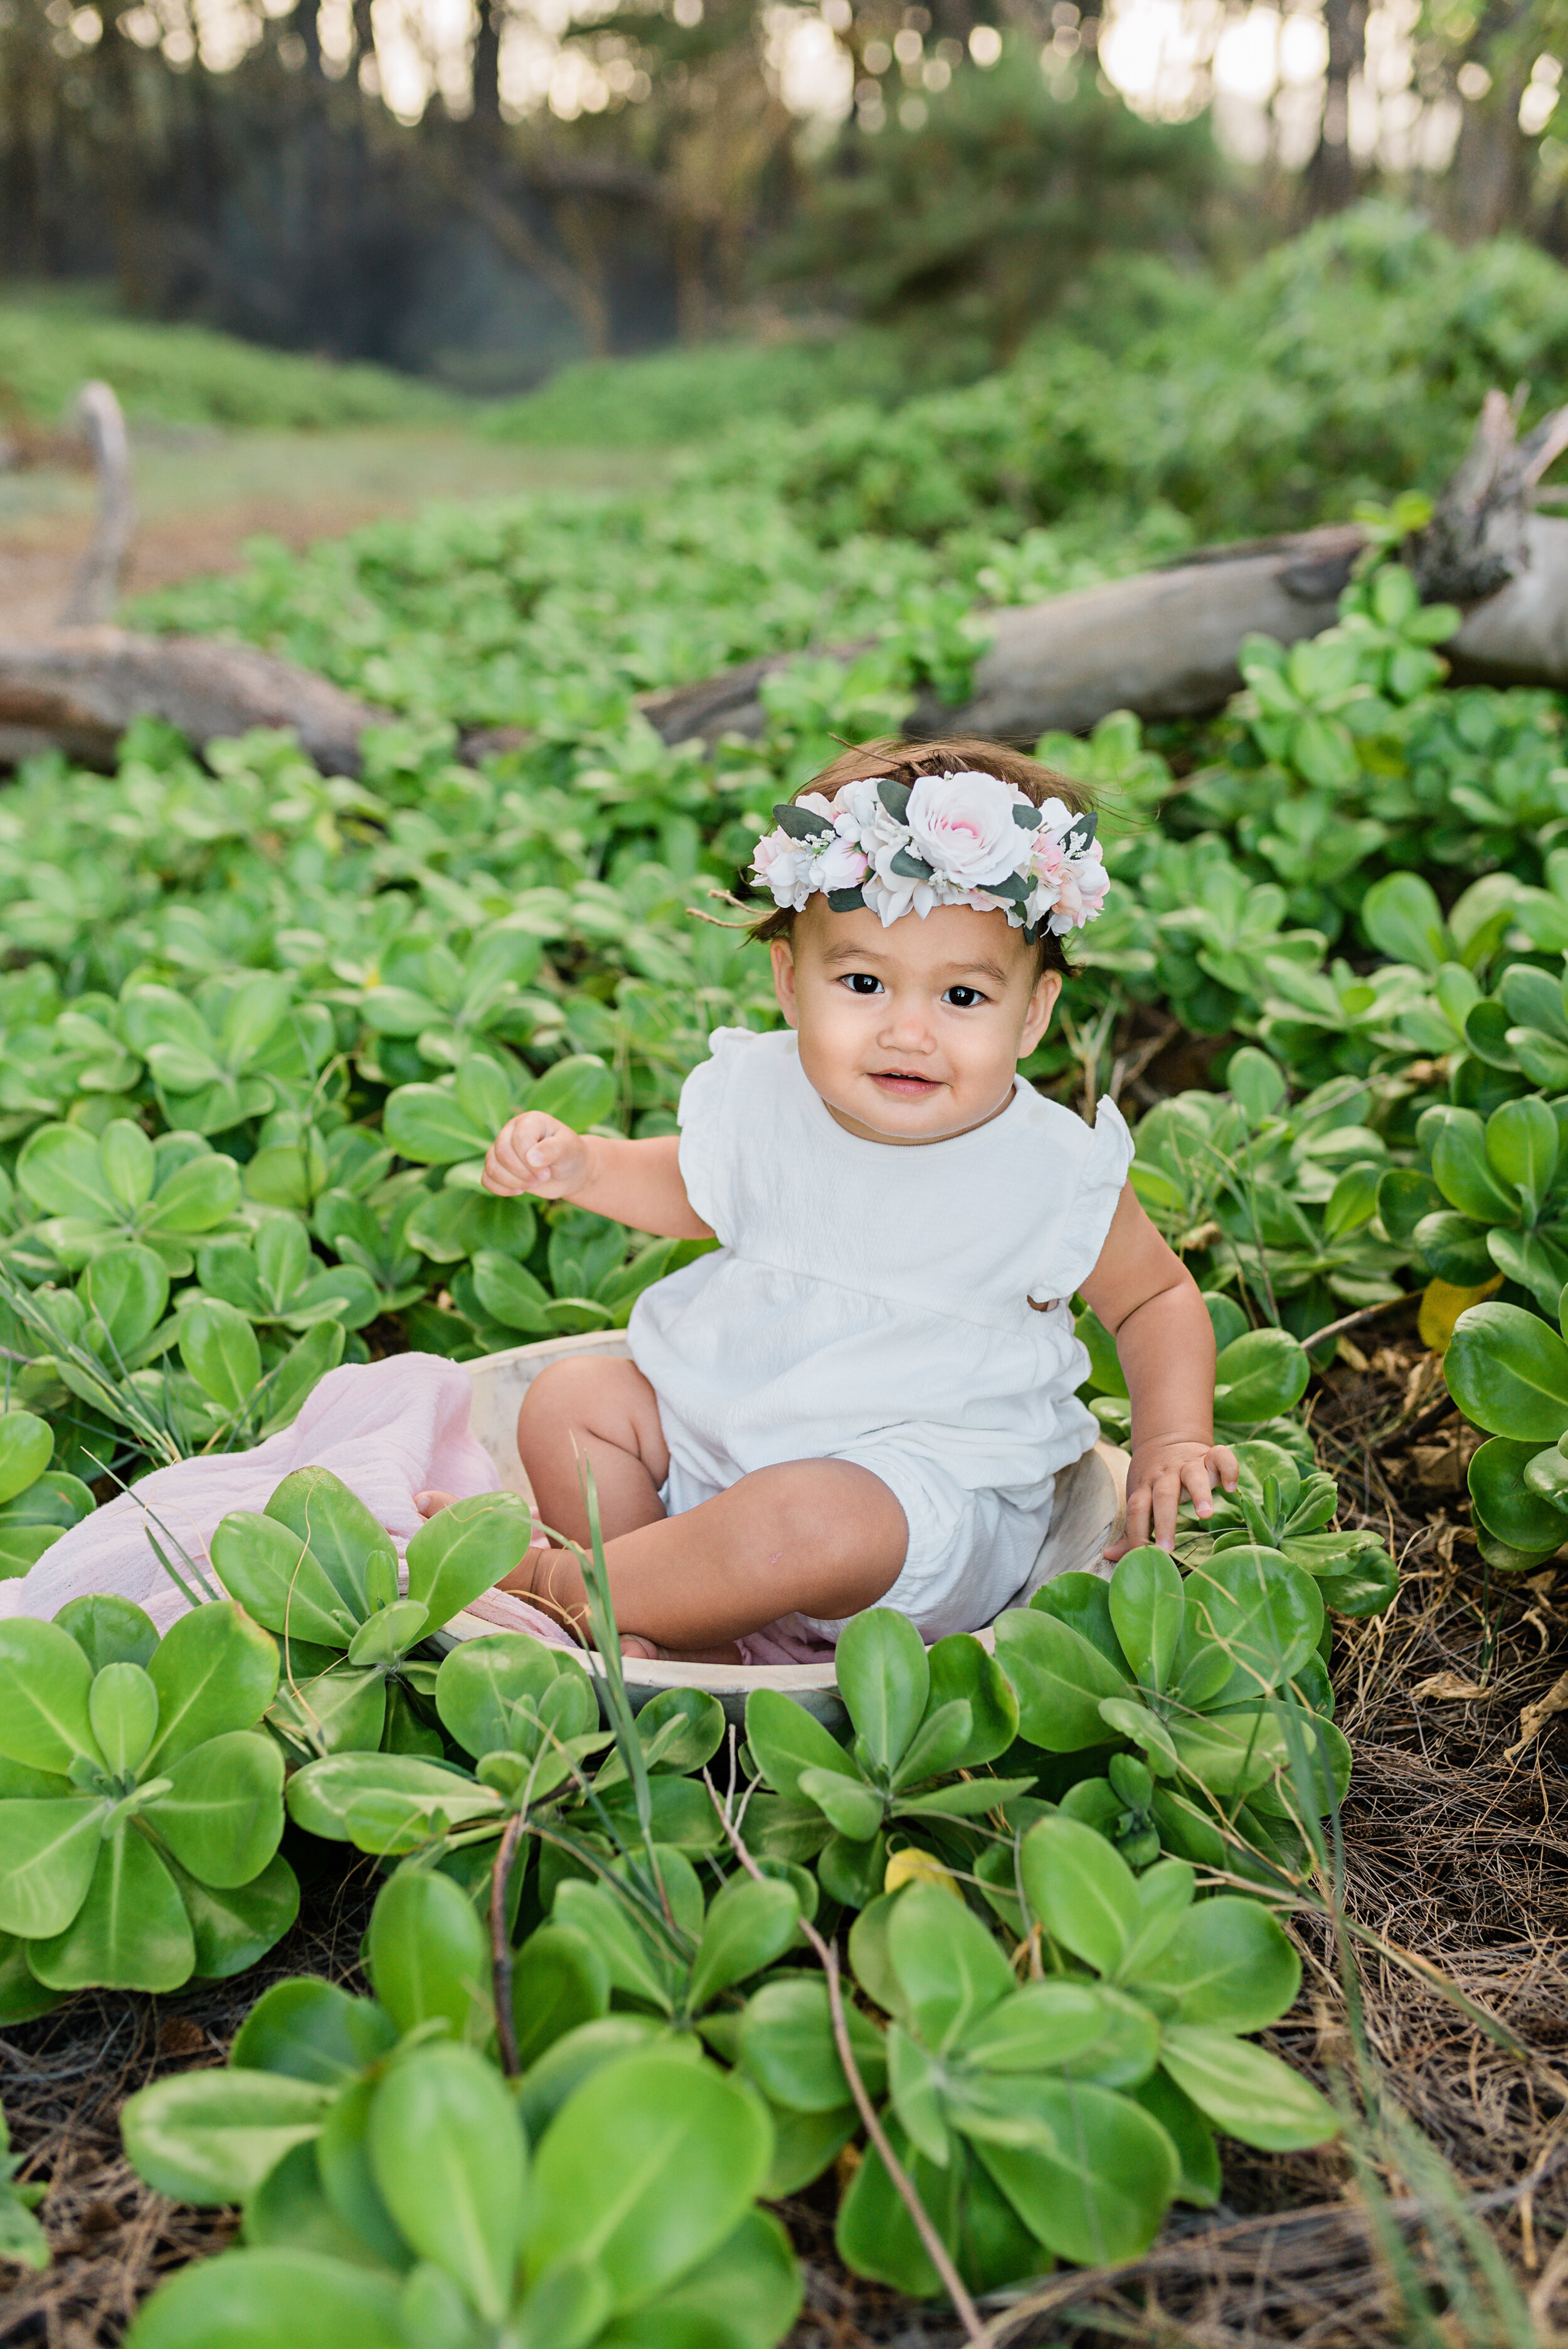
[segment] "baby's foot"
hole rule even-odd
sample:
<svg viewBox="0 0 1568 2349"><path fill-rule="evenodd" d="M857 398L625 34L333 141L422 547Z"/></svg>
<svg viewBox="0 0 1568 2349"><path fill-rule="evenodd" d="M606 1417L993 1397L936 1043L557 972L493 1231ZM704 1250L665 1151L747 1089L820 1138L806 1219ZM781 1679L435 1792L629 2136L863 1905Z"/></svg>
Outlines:
<svg viewBox="0 0 1568 2349"><path fill-rule="evenodd" d="M448 1492L438 1489L428 1489L413 1495L414 1504L423 1519L428 1520L443 1509L454 1505L457 1496Z"/></svg>
<svg viewBox="0 0 1568 2349"><path fill-rule="evenodd" d="M636 1635L622 1634L620 1640L623 1655L643 1660L656 1661L662 1657L664 1651L655 1642Z"/></svg>

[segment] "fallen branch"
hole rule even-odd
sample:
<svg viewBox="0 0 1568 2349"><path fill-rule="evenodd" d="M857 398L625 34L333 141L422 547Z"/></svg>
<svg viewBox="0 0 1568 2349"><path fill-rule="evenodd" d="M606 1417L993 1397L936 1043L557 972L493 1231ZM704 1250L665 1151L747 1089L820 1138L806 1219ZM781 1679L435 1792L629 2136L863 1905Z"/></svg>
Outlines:
<svg viewBox="0 0 1568 2349"><path fill-rule="evenodd" d="M166 719L198 747L257 728L294 728L306 751L325 772L356 774L360 765L360 737L366 728L392 723L391 712L372 707L310 671L253 647L191 636L150 637L107 626L63 631L36 641L0 642L0 760L14 759L55 744L86 765L110 765L119 739L134 719L148 715Z"/></svg>
<svg viewBox="0 0 1568 2349"><path fill-rule="evenodd" d="M77 574L59 624L67 628L111 621L118 604L136 519L128 434L119 403L109 385L94 379L84 386L76 403L76 419L91 450L99 481L99 507L93 537Z"/></svg>

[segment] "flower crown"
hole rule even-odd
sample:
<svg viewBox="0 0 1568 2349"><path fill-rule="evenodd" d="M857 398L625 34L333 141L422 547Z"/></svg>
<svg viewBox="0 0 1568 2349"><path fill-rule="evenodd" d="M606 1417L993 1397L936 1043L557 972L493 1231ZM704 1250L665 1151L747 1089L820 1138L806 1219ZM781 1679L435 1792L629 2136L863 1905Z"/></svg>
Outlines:
<svg viewBox="0 0 1568 2349"><path fill-rule="evenodd" d="M835 913L869 907L886 926L912 910L923 918L936 905L954 905L1000 912L1033 943L1042 927L1059 936L1094 919L1101 910L1109 882L1095 839L1097 816L1075 812L1054 796L1037 807L1022 791L983 771L951 774L861 779L844 784L831 800L815 792L773 809L779 824L758 843L752 871L779 907L801 912L810 895L821 892Z"/></svg>

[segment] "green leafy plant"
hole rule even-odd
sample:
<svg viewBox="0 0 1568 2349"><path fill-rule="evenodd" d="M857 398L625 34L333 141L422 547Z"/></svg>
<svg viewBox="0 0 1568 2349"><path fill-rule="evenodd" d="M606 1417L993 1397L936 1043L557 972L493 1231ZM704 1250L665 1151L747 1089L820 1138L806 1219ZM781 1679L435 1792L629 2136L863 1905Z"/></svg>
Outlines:
<svg viewBox="0 0 1568 2349"><path fill-rule="evenodd" d="M1505 1278L1553 1316L1568 1274L1568 1154L1560 1150L1561 1127L1553 1104L1533 1094L1502 1102L1484 1120L1475 1109L1437 1104L1424 1112L1416 1130L1422 1165L1390 1170L1379 1179L1377 1210L1390 1233L1408 1245L1423 1271L1459 1288L1477 1288Z"/></svg>
<svg viewBox="0 0 1568 2349"><path fill-rule="evenodd" d="M46 2235L35 2213L48 2189L43 2185L16 2183L16 2172L21 2163L10 2151L10 2141L4 2113L0 2110L0 2258L39 2271L47 2267L52 2255Z"/></svg>
<svg viewBox="0 0 1568 2349"><path fill-rule="evenodd" d="M400 1593L397 1558L386 1531L342 1482L326 1470L306 1467L284 1478L262 1512L234 1511L219 1522L211 1541L212 1570L225 1589L283 1642L284 1675L267 1720L294 1757L382 1744L413 1754L441 1751L440 1733L428 1713L438 1670L434 1655L416 1653L433 1631L520 1563L532 1529L526 1504L504 1492L459 1501L431 1518L407 1545L407 1590Z"/></svg>
<svg viewBox="0 0 1568 2349"><path fill-rule="evenodd" d="M292 1923L299 1903L296 1879L278 1850L284 1823L282 1754L258 1728L278 1682L275 1643L233 1604L208 1604L181 1618L160 1640L141 1611L121 1599L73 1599L52 1624L17 1617L0 1626L0 1934L4 1934L4 2010L9 2021L47 2007L60 1994L92 1985L169 1992L195 1975L229 1975L254 1962Z"/></svg>
<svg viewBox="0 0 1568 2349"><path fill-rule="evenodd" d="M429 1692L440 1726L473 1765L423 1760L418 1753L334 1752L306 1764L290 1782L291 1816L316 1835L379 1854L451 1855L468 1880L496 1859L498 1842L513 1820L602 1856L602 1867L616 1856L615 1834L633 1844L641 1837L641 1821L624 1757L617 1751L591 1772L587 1764L614 1741L598 1728L599 1706L593 1679L573 1655L519 1633L493 1633L463 1641L429 1675ZM638 1763L647 1777L648 1823L660 1844L706 1850L717 1839L717 1823L706 1792L685 1775L707 1764L725 1733L717 1700L690 1690L662 1692L638 1712L633 1733Z"/></svg>
<svg viewBox="0 0 1568 2349"><path fill-rule="evenodd" d="M659 2327L664 2337L710 2337L734 2349L771 2349L791 2324L801 2297L793 2261L779 2224L749 2208L769 2165L769 2125L761 2104L710 2066L645 2051L601 2067L568 2097L531 2148L514 2098L481 2055L458 2044L415 2045L389 2063L320 2145L316 2187L294 2185L293 2243L262 2242L184 2271L148 2303L129 2336L139 2349L261 2344L349 2336L373 2349L405 2349L408 2339L591 2344L637 2339L640 2326ZM306 2248L313 2231L333 2248Z"/></svg>
<svg viewBox="0 0 1568 2349"><path fill-rule="evenodd" d="M1398 1570L1383 1542L1373 1533L1336 1528L1331 1522L1340 1506L1336 1480L1320 1470L1304 1475L1296 1460L1281 1446L1258 1441L1239 1443L1236 1449L1240 1475L1235 1495L1216 1492L1210 1518L1185 1524L1177 1551L1183 1564L1195 1564L1211 1555L1252 1544L1275 1552L1315 1578L1326 1606L1342 1615L1363 1616L1383 1612L1398 1590Z"/></svg>
<svg viewBox="0 0 1568 2349"><path fill-rule="evenodd" d="M1109 1579L1071 1572L1045 1586L1024 1609L1009 1610L996 1619L996 1655L1017 1695L1021 1737L1047 1754L1068 1754L1111 1745L1131 1746L1159 1784L1148 1806L1166 1849L1208 1865L1235 1866L1251 1847L1268 1861L1296 1850L1300 1800L1279 1692L1295 1689L1310 1707L1330 1702L1318 1648L1324 1630L1324 1602L1315 1579L1277 1552L1248 1541L1214 1553L1183 1577L1170 1555L1151 1546L1127 1553ZM1349 1750L1330 1720L1315 1716L1315 1815L1329 1808L1348 1780Z"/></svg>
<svg viewBox="0 0 1568 2349"><path fill-rule="evenodd" d="M1468 1475L1472 1506L1484 1553L1491 1564L1508 1569L1532 1568L1558 1550L1568 1535L1568 1347L1542 1319L1502 1300L1488 1300L1460 1313L1442 1363L1449 1392L1467 1418L1492 1437L1471 1456Z"/></svg>
<svg viewBox="0 0 1568 2349"><path fill-rule="evenodd" d="M881 1889L890 1826L919 1831L978 1819L1034 1782L973 1775L1012 1745L1018 1725L1018 1706L1003 1671L975 1639L959 1634L926 1649L907 1619L888 1609L872 1609L851 1620L835 1651L837 1681L855 1736L847 1750L804 1710L776 1691L757 1689L747 1699L747 1744L757 1768L779 1801L754 1813L753 1837L760 1849L796 1858L815 1852L820 1882L832 1898L859 1907Z"/></svg>
<svg viewBox="0 0 1568 2349"><path fill-rule="evenodd" d="M22 1409L0 1412L0 1578L24 1576L59 1536L89 1514L95 1505L92 1494L79 1480L48 1467L54 1449L54 1433L44 1420Z"/></svg>

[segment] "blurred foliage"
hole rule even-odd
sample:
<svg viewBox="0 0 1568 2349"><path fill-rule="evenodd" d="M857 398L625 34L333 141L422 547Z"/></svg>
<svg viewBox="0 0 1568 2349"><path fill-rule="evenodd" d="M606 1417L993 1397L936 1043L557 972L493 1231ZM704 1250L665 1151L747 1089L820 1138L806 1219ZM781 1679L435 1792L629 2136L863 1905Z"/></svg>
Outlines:
<svg viewBox="0 0 1568 2349"><path fill-rule="evenodd" d="M795 430L772 422L733 436L700 459L694 478L709 486L765 483L825 545L866 531L932 540L975 521L1001 535L1079 515L1097 499L1124 529L1163 503L1203 537L1240 536L1346 515L1354 501L1419 485L1439 487L1463 450L1488 387L1529 381L1534 412L1553 402L1568 374L1568 271L1510 237L1460 251L1412 212L1376 202L1318 224L1244 271L1232 285L1173 289L1167 316L1149 331L1127 333L1108 274L1100 341L1086 330L1039 333L1010 368L969 388L909 399L891 417L869 403L847 406ZM1156 264L1143 261L1131 289L1145 316L1160 296Z"/></svg>
<svg viewBox="0 0 1568 2349"><path fill-rule="evenodd" d="M1144 120L1093 79L1073 75L1060 92L1043 78L1037 44L1016 36L991 72L961 72L928 107L921 100L917 125L870 135L851 121L831 156L810 177L798 217L764 259L769 274L784 282L803 280L868 318L925 326L941 317L943 345L969 343L995 361L1006 359L1105 254L1181 246L1196 262L1206 213L1224 178L1206 121L1175 126Z"/></svg>
<svg viewBox="0 0 1568 2349"><path fill-rule="evenodd" d="M274 352L197 325L161 326L119 316L96 289L38 286L0 295L0 391L36 419L57 419L86 379L108 380L131 419L241 429L315 429L366 424L439 422L462 417L465 405L448 393L383 368Z"/></svg>

